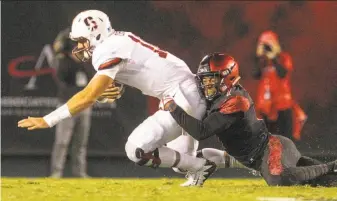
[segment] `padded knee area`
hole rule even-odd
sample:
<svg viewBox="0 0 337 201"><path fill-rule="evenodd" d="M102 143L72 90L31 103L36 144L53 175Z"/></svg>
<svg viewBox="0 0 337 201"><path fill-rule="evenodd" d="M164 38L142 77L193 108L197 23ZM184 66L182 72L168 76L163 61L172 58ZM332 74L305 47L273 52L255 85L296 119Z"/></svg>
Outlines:
<svg viewBox="0 0 337 201"><path fill-rule="evenodd" d="M300 183L298 179L297 180L295 173L296 175L296 173L295 169L291 168L287 168L281 173L280 178L281 176L280 182L281 183L277 185L284 186L288 186L299 185Z"/></svg>
<svg viewBox="0 0 337 201"><path fill-rule="evenodd" d="M138 163L141 159L137 157L136 152L138 147L137 146L133 144L128 141L127 142L125 145L125 149L127 157L132 161L136 163Z"/></svg>
<svg viewBox="0 0 337 201"><path fill-rule="evenodd" d="M154 168L158 167L161 163L161 159L159 157L159 150L157 149L151 152L145 153L143 149L136 146L132 143L128 141L125 146L126 153L129 159L133 161L137 164L141 166L147 165L148 166ZM150 160L152 163L147 164Z"/></svg>
<svg viewBox="0 0 337 201"><path fill-rule="evenodd" d="M279 175L269 175L268 177L264 177L264 178L269 186L289 186L298 185L299 183L296 177L296 176L293 171L289 168L287 168Z"/></svg>

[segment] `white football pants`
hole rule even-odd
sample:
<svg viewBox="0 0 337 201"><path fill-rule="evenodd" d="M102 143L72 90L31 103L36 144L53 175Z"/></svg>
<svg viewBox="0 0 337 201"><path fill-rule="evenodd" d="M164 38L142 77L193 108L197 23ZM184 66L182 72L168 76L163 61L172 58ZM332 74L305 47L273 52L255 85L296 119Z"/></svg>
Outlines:
<svg viewBox="0 0 337 201"><path fill-rule="evenodd" d="M135 153L137 148L141 149L146 153L152 152L152 151L165 145L170 148L180 153L195 156L199 142L193 138L184 131L182 129L173 118L168 111L160 110L145 120L136 128L134 130L128 138L125 148L128 158L137 163L140 159L136 157ZM196 83L194 79L188 79L179 85L170 95L178 105L190 115L198 119L202 118L206 111L206 105L204 100L200 97ZM158 157L164 157L163 155Z"/></svg>

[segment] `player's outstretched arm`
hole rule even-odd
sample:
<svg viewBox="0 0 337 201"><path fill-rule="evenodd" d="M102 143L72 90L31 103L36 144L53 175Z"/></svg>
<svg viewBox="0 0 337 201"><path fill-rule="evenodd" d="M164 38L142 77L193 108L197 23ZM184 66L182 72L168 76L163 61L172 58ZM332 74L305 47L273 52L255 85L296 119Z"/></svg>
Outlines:
<svg viewBox="0 0 337 201"><path fill-rule="evenodd" d="M164 103L162 109L166 111L170 111L170 113L177 123L194 138L197 140L202 140L212 136L221 132L221 131L226 129L236 121L241 118L241 113L225 114L218 112L213 113L203 120L199 120L189 115L180 107L175 103L172 98Z"/></svg>
<svg viewBox="0 0 337 201"><path fill-rule="evenodd" d="M64 119L72 116L80 112L94 104L97 98L113 83L113 79L105 75L98 75L93 78L85 88L76 94L65 104L44 117L29 117L18 122L18 127L25 128L29 130L41 129L46 128L52 127Z"/></svg>
<svg viewBox="0 0 337 201"><path fill-rule="evenodd" d="M68 108L71 115L72 116L80 112L94 104L97 98L113 83L113 79L105 75L96 75L83 90L73 96L67 103Z"/></svg>

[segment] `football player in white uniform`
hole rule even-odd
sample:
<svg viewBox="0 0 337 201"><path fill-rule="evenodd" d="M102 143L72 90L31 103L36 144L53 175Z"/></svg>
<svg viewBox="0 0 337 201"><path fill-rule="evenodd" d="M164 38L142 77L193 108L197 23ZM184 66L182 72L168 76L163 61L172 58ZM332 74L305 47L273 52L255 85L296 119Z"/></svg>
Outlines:
<svg viewBox="0 0 337 201"><path fill-rule="evenodd" d="M85 88L76 94L65 104L49 114L40 118L29 117L18 122L18 126L30 130L52 127L62 120L73 116L94 104L104 91L115 82L121 83L139 89L144 94L161 99L166 96L172 97L179 106L192 116L200 120L204 114L206 106L198 91L194 76L185 62L175 56L144 41L137 36L129 32L115 31L111 26L108 16L103 12L96 10L88 10L80 13L74 18L71 29L70 38L77 42L77 46L72 52L83 62L92 59L92 63L97 73ZM216 165L207 159L195 157L198 142L186 134L182 135L183 130L167 111L159 110L140 124L130 135L125 146L126 153L129 159L140 165L144 165L152 167L173 167L177 169L203 174L201 183L208 178L216 169Z"/></svg>

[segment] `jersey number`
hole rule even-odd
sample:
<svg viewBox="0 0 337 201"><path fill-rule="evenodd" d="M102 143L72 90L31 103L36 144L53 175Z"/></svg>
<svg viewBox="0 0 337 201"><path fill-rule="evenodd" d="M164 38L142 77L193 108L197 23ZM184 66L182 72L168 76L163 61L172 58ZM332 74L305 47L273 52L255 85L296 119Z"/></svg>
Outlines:
<svg viewBox="0 0 337 201"><path fill-rule="evenodd" d="M150 44L146 43L140 39L135 37L136 36L130 35L128 35L134 42L139 43L143 46L153 51L159 55L160 57L165 58L167 57L167 52L164 51L158 48L157 48Z"/></svg>

